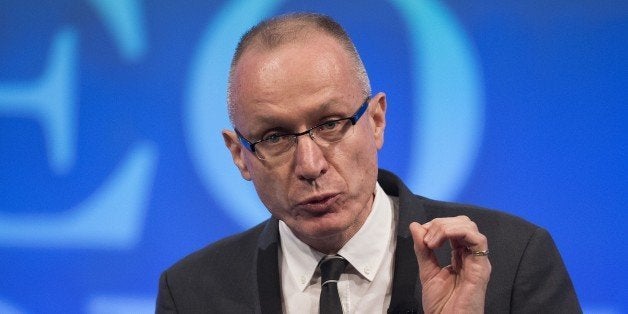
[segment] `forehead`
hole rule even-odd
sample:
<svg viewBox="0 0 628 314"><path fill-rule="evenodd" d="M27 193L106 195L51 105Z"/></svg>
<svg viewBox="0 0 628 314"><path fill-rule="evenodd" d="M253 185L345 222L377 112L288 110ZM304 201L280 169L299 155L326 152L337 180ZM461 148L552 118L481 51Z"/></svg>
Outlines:
<svg viewBox="0 0 628 314"><path fill-rule="evenodd" d="M361 97L359 82L352 57L334 38L324 34L315 34L302 39L270 49L251 47L245 51L236 65L232 74L232 87L230 99L234 106L234 122L237 126L254 121L283 114L290 116L308 110L310 106L319 106L332 103L340 104L349 103L355 98Z"/></svg>

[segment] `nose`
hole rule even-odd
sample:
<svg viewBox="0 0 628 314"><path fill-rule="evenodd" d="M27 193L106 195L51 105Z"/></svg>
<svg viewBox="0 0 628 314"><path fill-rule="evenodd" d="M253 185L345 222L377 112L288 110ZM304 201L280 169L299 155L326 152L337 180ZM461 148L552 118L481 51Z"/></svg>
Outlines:
<svg viewBox="0 0 628 314"><path fill-rule="evenodd" d="M315 180L327 172L329 165L323 152L320 146L315 142L311 136L301 136L296 144L295 152L295 173L300 180L310 181L310 182Z"/></svg>

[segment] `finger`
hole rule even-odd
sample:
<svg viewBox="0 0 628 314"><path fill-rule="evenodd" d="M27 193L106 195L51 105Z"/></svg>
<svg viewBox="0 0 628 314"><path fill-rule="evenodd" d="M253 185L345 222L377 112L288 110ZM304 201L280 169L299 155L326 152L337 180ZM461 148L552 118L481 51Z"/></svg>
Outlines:
<svg viewBox="0 0 628 314"><path fill-rule="evenodd" d="M488 251L488 242L486 237L478 231L474 232L459 234L454 233L451 239L452 248L459 249L463 252L468 254L472 252Z"/></svg>
<svg viewBox="0 0 628 314"><path fill-rule="evenodd" d="M465 248L467 247L475 251L482 251L488 249L487 244L486 237L480 233L475 223L465 216L437 218L422 226L428 230L425 238L425 242L428 247L432 249L439 247L448 239L452 245L452 249Z"/></svg>
<svg viewBox="0 0 628 314"><path fill-rule="evenodd" d="M453 270L457 273L459 273L463 267L462 255L462 251L466 249L462 249L458 248L460 249L452 249L451 254L451 263Z"/></svg>
<svg viewBox="0 0 628 314"><path fill-rule="evenodd" d="M426 244L424 240L427 230L417 222L412 222L409 227L414 243L414 249L417 259L419 267L419 276L422 284L424 284L436 275L441 269L434 253Z"/></svg>

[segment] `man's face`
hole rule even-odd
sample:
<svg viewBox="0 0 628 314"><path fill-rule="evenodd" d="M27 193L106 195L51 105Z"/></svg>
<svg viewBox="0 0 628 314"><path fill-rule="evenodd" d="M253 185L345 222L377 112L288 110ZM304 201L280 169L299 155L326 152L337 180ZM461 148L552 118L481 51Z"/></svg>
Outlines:
<svg viewBox="0 0 628 314"><path fill-rule="evenodd" d="M370 99L369 108L355 126L353 134L339 142L323 148L306 135L299 137L296 145L285 157L261 159L240 145L234 132L223 131L225 142L244 178L252 181L261 200L274 216L286 223L296 236L306 243L320 250L339 248L359 230L370 212L377 175L377 150L383 145L383 132L385 124L385 96L381 93ZM327 120L352 116L363 102L365 97L348 53L331 37L324 35L315 35L303 42L289 43L269 51L251 48L243 54L234 71L231 100L236 104L234 123L243 136L252 141L258 140L273 131L287 133L301 132Z"/></svg>

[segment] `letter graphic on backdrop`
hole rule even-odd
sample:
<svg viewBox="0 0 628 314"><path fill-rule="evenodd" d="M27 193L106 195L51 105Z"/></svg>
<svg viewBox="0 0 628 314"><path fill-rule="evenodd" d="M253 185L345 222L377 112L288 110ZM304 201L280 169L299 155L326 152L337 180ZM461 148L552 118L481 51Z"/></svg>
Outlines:
<svg viewBox="0 0 628 314"><path fill-rule="evenodd" d="M417 139L410 147L412 156L408 182L415 191L434 198L449 199L454 198L465 182L475 159L482 132L483 110L481 101L480 78L471 48L459 27L443 5L436 1L395 0L391 1L402 13L410 27L414 59L412 69L415 78L414 97L417 101L412 132ZM256 196L253 185L241 179L222 140L217 128L230 128L226 107L226 90L230 60L240 35L261 19L269 16L284 1L255 1L242 0L229 2L209 25L192 62L184 114L187 142L193 163L206 189L227 209L233 220L248 228L269 216ZM456 129L443 127L456 124Z"/></svg>
<svg viewBox="0 0 628 314"><path fill-rule="evenodd" d="M144 216L157 161L157 149L153 143L145 141L136 144L117 168L101 186L82 202L70 209L56 214L7 214L0 212L0 246L87 248L106 248L127 249L133 247L140 239ZM76 157L77 109L76 90L78 53L76 32L71 27L59 32L53 41L47 68L40 79L29 83L17 84L0 83L0 115L21 117L33 119L40 123L46 140L49 164L55 175L65 175L72 169ZM113 33L124 59L136 60L144 53L145 45L137 3L131 0L117 2L114 6L98 0L92 0L93 4Z"/></svg>

